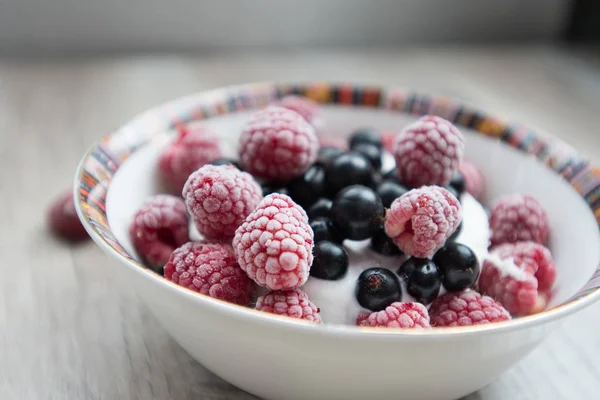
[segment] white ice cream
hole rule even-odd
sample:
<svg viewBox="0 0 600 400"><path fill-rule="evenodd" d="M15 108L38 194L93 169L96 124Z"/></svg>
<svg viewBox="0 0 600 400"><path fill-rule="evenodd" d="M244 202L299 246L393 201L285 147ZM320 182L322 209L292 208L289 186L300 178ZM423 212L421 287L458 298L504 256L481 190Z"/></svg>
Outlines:
<svg viewBox="0 0 600 400"><path fill-rule="evenodd" d="M396 256L390 257L381 255L369 249L369 240L361 241L351 241L347 240L343 243L349 255L350 265L347 273L342 279L331 281L310 277L308 281L303 287L314 304L321 309L321 317L325 323L333 323L354 325L358 313L362 311L370 312L359 305L355 297L355 288L358 277L363 270L375 267L381 267L389 269L395 272L407 258L406 256ZM462 197L463 215L463 227L456 241L470 247L476 254L480 262L487 256L487 250L490 237L488 218L483 206L466 192ZM403 287L403 301L409 301L413 300L406 292Z"/></svg>

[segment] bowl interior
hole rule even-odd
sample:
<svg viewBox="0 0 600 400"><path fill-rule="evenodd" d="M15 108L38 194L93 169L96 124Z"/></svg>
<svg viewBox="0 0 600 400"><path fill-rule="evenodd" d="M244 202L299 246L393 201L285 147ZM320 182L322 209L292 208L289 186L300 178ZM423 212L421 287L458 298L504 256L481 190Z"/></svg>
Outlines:
<svg viewBox="0 0 600 400"><path fill-rule="evenodd" d="M550 309L569 300L590 280L600 261L600 235L594 214L578 192L555 172L539 162L534 156L514 148L505 143L467 128L460 127L466 138L466 156L481 168L487 180L487 184L483 202L489 204L501 195L517 192L534 195L544 206L550 216L551 234L550 247L558 268L558 276L554 294L549 305ZM135 151L117 170L110 183L106 197L106 213L109 225L116 240L134 259L139 260L128 234L128 225L134 213L148 197L163 190L155 172L159 153L173 137L173 132L165 128L145 145ZM353 108L329 105L324 107L323 119L327 130L332 136L343 137L356 128L367 127L397 131L418 117L413 115L372 108ZM235 157L237 140L242 126L250 115L250 110L210 118L201 122L221 133L227 154Z"/></svg>

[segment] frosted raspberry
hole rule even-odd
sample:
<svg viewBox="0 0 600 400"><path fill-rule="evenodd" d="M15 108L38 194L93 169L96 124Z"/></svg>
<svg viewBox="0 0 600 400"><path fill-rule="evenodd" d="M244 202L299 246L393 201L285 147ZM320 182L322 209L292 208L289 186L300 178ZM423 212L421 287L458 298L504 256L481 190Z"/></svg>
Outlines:
<svg viewBox="0 0 600 400"><path fill-rule="evenodd" d="M428 312L425 306L419 303L410 303L394 302L383 310L377 312L367 313L360 313L356 321L356 325L360 326L371 327L402 328L430 328L430 321Z"/></svg>
<svg viewBox="0 0 600 400"><path fill-rule="evenodd" d="M205 165L190 175L183 189L183 196L188 209L200 234L209 239L220 239L231 240L235 234L235 230L243 223L245 219L257 206L262 198L262 189L250 174L240 171L236 167L229 165L216 166L212 165Z"/></svg>
<svg viewBox="0 0 600 400"><path fill-rule="evenodd" d="M520 241L534 241L542 244L546 243L549 233L549 223L547 214L539 202L533 196L518 194L511 194L498 199L492 207L490 216L491 244L493 246L504 243L512 243Z"/></svg>
<svg viewBox="0 0 600 400"><path fill-rule="evenodd" d="M386 214L385 225L385 230L387 234L393 241L405 254L421 258L430 258L439 249L458 227L462 218L462 209L458 200L446 189L436 186L427 186L411 190L395 200Z"/></svg>
<svg viewBox="0 0 600 400"><path fill-rule="evenodd" d="M526 242L508 243L493 247L492 252L503 259L512 258L515 265L532 275L538 280L538 290L541 292L549 292L555 283L557 272L550 250L544 246L538 243L530 241L524 241Z"/></svg>
<svg viewBox="0 0 600 400"><path fill-rule="evenodd" d="M390 131L382 131L381 133L381 137L382 145L384 149L391 153L393 153L394 144L396 137L396 132Z"/></svg>
<svg viewBox="0 0 600 400"><path fill-rule="evenodd" d="M205 164L222 156L222 152L219 141L218 135L202 125L193 127L181 127L176 138L161 154L159 158L158 166L161 176L165 182L176 194L180 194L190 174Z"/></svg>
<svg viewBox="0 0 600 400"><path fill-rule="evenodd" d="M168 262L164 267L165 277L169 280L182 286L208 296L241 305L248 305L251 301L257 287L240 268L233 253L227 245L222 244L198 242L188 242L174 251Z"/></svg>
<svg viewBox="0 0 600 400"><path fill-rule="evenodd" d="M394 145L394 153L398 174L403 184L417 188L424 185L435 185L444 186L448 185L462 158L464 150L464 139L462 133L450 122L440 117L428 115L421 118L401 131L397 136Z"/></svg>
<svg viewBox="0 0 600 400"><path fill-rule="evenodd" d="M479 198L481 195L485 186L485 179L482 173L477 166L467 159L463 158L463 159L459 165L459 170L463 176L465 181L466 191L476 198Z"/></svg>
<svg viewBox="0 0 600 400"><path fill-rule="evenodd" d="M265 197L256 210L248 216L246 220L236 231L233 241L234 250L241 268L258 284L273 290L287 290L300 286L306 282L313 259L312 251L313 247L313 232L308 223L308 218L304 210L299 206L287 195L274 193Z"/></svg>
<svg viewBox="0 0 600 400"><path fill-rule="evenodd" d="M432 304L429 310L432 326L436 327L459 326L463 326L492 323L510 320L511 316L507 310L501 305L488 296L483 296L477 292L472 290L468 290L463 292L457 292L447 293L437 298Z"/></svg>
<svg viewBox="0 0 600 400"><path fill-rule="evenodd" d="M287 291L272 291L258 298L255 309L261 311L282 315L305 320L320 324L321 320L319 313L320 311L309 299L306 293L299 289L294 289Z"/></svg>
<svg viewBox="0 0 600 400"><path fill-rule="evenodd" d="M321 109L320 104L311 99L303 96L292 95L288 95L280 99L280 100L276 105L296 112L302 116L307 122L311 123L320 117Z"/></svg>
<svg viewBox="0 0 600 400"><path fill-rule="evenodd" d="M254 114L243 130L239 140L240 160L243 169L259 177L277 181L288 181L301 174L315 161L319 145L315 130L303 117L294 111L281 107L271 106Z"/></svg>
<svg viewBox="0 0 600 400"><path fill-rule="evenodd" d="M500 303L513 315L529 315L540 311L546 306L547 298L545 295L538 295L538 282L536 278L524 269L522 269L514 263L512 258L502 258L493 252L484 260L478 283L481 293L490 296Z"/></svg>
<svg viewBox="0 0 600 400"><path fill-rule="evenodd" d="M50 205L47 211L47 223L51 231L59 237L67 241L76 242L88 239L90 238L78 217L75 208L73 195L73 191L69 189L55 198Z"/></svg>
<svg viewBox="0 0 600 400"><path fill-rule="evenodd" d="M134 246L142 259L153 268L163 267L175 249L189 241L189 223L185 205L180 198L169 195L155 195L145 202L133 217L129 230L130 236Z"/></svg>

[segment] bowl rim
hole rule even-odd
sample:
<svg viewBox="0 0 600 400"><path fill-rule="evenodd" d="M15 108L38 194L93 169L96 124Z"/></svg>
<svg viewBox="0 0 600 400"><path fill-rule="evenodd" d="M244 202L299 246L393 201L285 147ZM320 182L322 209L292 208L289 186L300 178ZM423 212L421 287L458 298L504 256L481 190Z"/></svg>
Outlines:
<svg viewBox="0 0 600 400"><path fill-rule="evenodd" d="M301 95L321 103L344 107L359 106L415 115L434 114L450 120L457 125L496 139L533 156L567 181L587 203L600 225L600 170L582 157L568 144L546 133L537 133L521 124L505 121L471 106L466 102L448 97L410 92L401 88L317 81L304 83L260 82L229 86L202 91L170 100L136 115L126 124L92 144L82 157L75 171L73 193L77 214L85 229L96 244L107 253L155 284L163 285L175 295L182 295L235 317L263 324L275 324L282 328L299 329L326 334L428 338L454 337L486 332L500 333L547 323L566 316L591 304L600 298L600 266L585 285L572 297L551 309L532 315L497 323L462 327L441 327L426 330L370 328L328 323L319 325L289 317L272 314L219 300L178 285L155 273L133 259L112 235L106 216L105 201L110 182L122 162L157 135L181 125L233 112L258 109L286 95Z"/></svg>

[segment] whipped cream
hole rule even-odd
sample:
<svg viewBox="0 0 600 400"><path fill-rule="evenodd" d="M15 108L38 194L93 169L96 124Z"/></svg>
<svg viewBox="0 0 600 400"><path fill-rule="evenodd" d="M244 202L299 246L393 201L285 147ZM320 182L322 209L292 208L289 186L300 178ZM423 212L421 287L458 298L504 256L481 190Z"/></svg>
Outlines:
<svg viewBox="0 0 600 400"><path fill-rule="evenodd" d="M385 268L396 272L408 256L403 255L399 256L384 256L373 251L369 246L369 240L359 241L352 241L346 240L344 244L349 256L349 266L347 274L341 279L333 281L310 277L303 287L312 302L321 309L320 315L324 323L330 323L354 325L357 315L361 312L371 312L359 305L355 296L355 288L358 277L362 271L369 268L378 267ZM473 250L481 264L488 254L487 250L490 238L488 217L482 205L466 192L462 197L463 216L462 229L456 241L469 247ZM403 293L402 302L414 301L402 286ZM442 287L441 293L445 292Z"/></svg>

